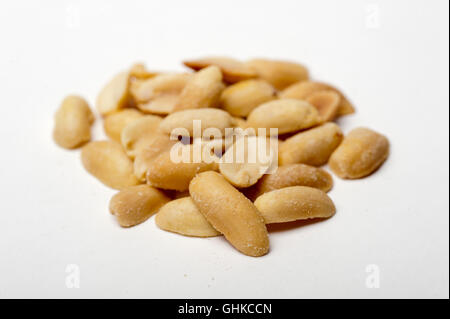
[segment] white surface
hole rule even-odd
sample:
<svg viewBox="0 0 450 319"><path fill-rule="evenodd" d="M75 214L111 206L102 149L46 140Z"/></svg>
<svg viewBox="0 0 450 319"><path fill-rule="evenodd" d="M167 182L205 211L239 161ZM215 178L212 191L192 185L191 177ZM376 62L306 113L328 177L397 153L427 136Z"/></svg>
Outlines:
<svg viewBox="0 0 450 319"><path fill-rule="evenodd" d="M449 297L449 90L448 0L349 1L127 1L55 1L9 1L0 3L0 39L1 135L2 155L0 170L0 297L151 297L155 298L264 297L314 298L319 297L445 297ZM357 114L340 120L345 132L356 126L369 126L387 135L392 143L392 153L385 165L372 177L358 181L335 180L335 187L330 194L338 209L337 215L328 221L271 233L271 254L257 259L243 256L230 247L222 238L206 239L185 238L156 229L153 218L132 229L121 229L108 212L108 202L114 191L106 188L82 169L78 151L66 151L56 147L51 138L54 111L67 93L79 93L93 103L97 92L112 75L136 61L145 61L149 67L164 70L181 70L180 61L184 58L203 56L210 54L228 55L243 59L258 56L287 59L302 62L309 67L314 78L332 83L343 89L357 107ZM66 266L74 263L80 268L80 289L66 288ZM376 264L380 271L380 288L366 288L366 266ZM102 128L99 120L95 128L95 138L102 138Z"/></svg>

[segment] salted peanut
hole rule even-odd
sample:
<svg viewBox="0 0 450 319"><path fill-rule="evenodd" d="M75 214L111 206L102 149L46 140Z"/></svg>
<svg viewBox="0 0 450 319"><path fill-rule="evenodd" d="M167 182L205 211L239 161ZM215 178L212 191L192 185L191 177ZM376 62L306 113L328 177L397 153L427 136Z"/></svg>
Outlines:
<svg viewBox="0 0 450 319"><path fill-rule="evenodd" d="M261 104L267 102L276 98L276 92L272 85L265 81L261 80L246 80L248 81L243 81L230 86L223 90L221 95L220 102L222 108L234 116L246 117L254 109Z"/></svg>
<svg viewBox="0 0 450 319"><path fill-rule="evenodd" d="M55 121L53 133L54 141L60 146L64 148L71 149L75 148L89 141L91 137L90 129L92 124L94 121L94 116L87 102L82 98L78 96L67 96L63 101L55 114L54 121Z"/></svg>
<svg viewBox="0 0 450 319"><path fill-rule="evenodd" d="M245 190L245 195L254 201L259 196L263 194L274 190L292 186L306 186L316 188L326 192L332 189L333 183L331 175L323 169L303 164L292 164L278 167L274 173L265 175L253 186Z"/></svg>
<svg viewBox="0 0 450 319"><path fill-rule="evenodd" d="M142 113L135 109L125 109L106 116L103 123L104 129L107 136L116 141L120 143L121 141L121 134L124 128L130 123L138 119L143 117Z"/></svg>
<svg viewBox="0 0 450 319"><path fill-rule="evenodd" d="M316 166L320 166L326 163L335 149L339 146L343 138L343 134L338 125L330 122L304 132L301 132L289 138L280 145L279 150L279 164L282 165L301 163Z"/></svg>
<svg viewBox="0 0 450 319"><path fill-rule="evenodd" d="M308 96L309 97L305 100L318 109L322 122L326 122L331 121L335 118L338 112L339 106L341 102L341 98L339 94L334 91L330 90L319 91L315 92Z"/></svg>
<svg viewBox="0 0 450 319"><path fill-rule="evenodd" d="M82 148L81 157L82 163L87 171L98 179L104 184L115 189L121 189L130 186L137 185L139 182L133 172L133 164L126 154L123 150L121 145L114 141L94 141L96 142L91 142Z"/></svg>
<svg viewBox="0 0 450 319"><path fill-rule="evenodd" d="M179 99L179 95L175 94L164 94L144 103L140 103L136 106L143 112L146 113L150 113L162 115L166 115L173 112L177 103Z"/></svg>
<svg viewBox="0 0 450 319"><path fill-rule="evenodd" d="M160 130L170 135L174 129L184 129L191 136L193 136L194 130L194 120L199 120L201 125L199 128L202 133L205 129L212 128L217 128L223 135L226 128L232 127L233 121L232 117L226 112L220 109L208 108L202 108L200 109L186 110L177 112L169 115L163 119L160 125Z"/></svg>
<svg viewBox="0 0 450 319"><path fill-rule="evenodd" d="M259 77L265 80L274 86L276 89L281 90L296 82L308 80L309 76L308 71L304 66L299 64L285 61L281 61L265 59L254 59L247 62L247 65L257 73Z"/></svg>
<svg viewBox="0 0 450 319"><path fill-rule="evenodd" d="M152 140L148 141L148 144L146 144L136 150L136 155L134 161L134 173L140 181L146 181L146 175L151 163L157 156L166 151L170 149L178 141L171 140L169 136L165 134L156 134Z"/></svg>
<svg viewBox="0 0 450 319"><path fill-rule="evenodd" d="M239 138L231 147L227 149L220 161L219 166L220 173L234 186L244 188L253 185L276 164L277 156L277 145L271 144L271 139L269 139L264 136L244 136L246 137ZM278 142L274 138L273 141Z"/></svg>
<svg viewBox="0 0 450 319"><path fill-rule="evenodd" d="M259 128L265 128L268 136L271 128L278 128L278 134L282 134L306 129L318 124L320 120L320 116L316 108L307 102L294 99L280 99L264 103L251 112L247 119L248 126L256 129Z"/></svg>
<svg viewBox="0 0 450 319"><path fill-rule="evenodd" d="M244 130L247 128L247 122L244 118L238 117L233 117L232 120L232 126L240 128Z"/></svg>
<svg viewBox="0 0 450 319"><path fill-rule="evenodd" d="M180 143L177 144L153 159L148 166L146 178L148 184L159 188L171 190L183 191L188 189L190 181L194 178L196 174L201 172L218 169L217 158L210 154L211 162L205 159L201 150L197 159L195 154L196 151L193 145L183 145Z"/></svg>
<svg viewBox="0 0 450 319"><path fill-rule="evenodd" d="M199 237L212 237L221 235L221 233L214 229L206 219L200 212L190 197L179 198L164 205L159 211L155 218L156 225L160 228L164 230L188 236Z"/></svg>
<svg viewBox="0 0 450 319"><path fill-rule="evenodd" d="M140 63L135 63L130 69L130 77L135 79L144 80L154 77L159 74L157 73L148 71L144 64Z"/></svg>
<svg viewBox="0 0 450 319"><path fill-rule="evenodd" d="M159 126L163 118L153 115L146 115L136 120L131 122L122 130L121 137L121 142L126 152L129 157L134 158L141 148L148 144L158 135L162 134L159 129Z"/></svg>
<svg viewBox="0 0 450 319"><path fill-rule="evenodd" d="M176 112L178 110L213 107L218 105L221 92L225 87L222 81L222 74L219 68L215 66L209 66L194 74L189 80L179 96L179 101L175 108Z"/></svg>
<svg viewBox="0 0 450 319"><path fill-rule="evenodd" d="M131 97L128 90L129 86L129 72L122 72L117 75L109 82L106 85L100 92L98 96L96 101L96 105L97 109L101 115L105 115L110 114L116 111L129 105L130 103Z"/></svg>
<svg viewBox="0 0 450 319"><path fill-rule="evenodd" d="M333 153L329 161L329 165L332 171L341 178L348 179L358 179L369 175L382 165L389 155L389 142L386 137L374 131L367 128L355 128L345 138L341 145Z"/></svg>
<svg viewBox="0 0 450 319"><path fill-rule="evenodd" d="M340 95L341 100L338 109L336 116L340 116L354 113L355 111L354 107L344 95L338 90L330 85L324 83L312 81L304 81L297 83L293 84L285 89L279 94L280 98L292 98L297 99L306 100L310 95L319 91L328 90L334 91Z"/></svg>
<svg viewBox="0 0 450 319"><path fill-rule="evenodd" d="M252 202L230 184L226 180L221 174L214 172L203 172L195 177L189 185L190 194L196 206L210 224L218 231L223 234L228 241L237 249L245 255L257 257L267 254L269 250L269 240L267 230L261 215Z"/></svg>
<svg viewBox="0 0 450 319"><path fill-rule="evenodd" d="M226 57L206 57L200 59L184 61L183 64L190 68L194 70L199 70L212 65L219 67L221 71L226 82L233 83L253 78L257 76L256 72L243 63L235 59Z"/></svg>
<svg viewBox="0 0 450 319"><path fill-rule="evenodd" d="M264 219L266 224L288 222L298 220L317 218L327 218L333 216L336 210L334 204L327 194L320 189L304 186L293 186L275 190L265 193L257 198L254 203L257 208L261 213Z"/></svg>
<svg viewBox="0 0 450 319"><path fill-rule="evenodd" d="M133 94L135 99L139 102L146 102L152 99L166 95L179 95L188 82L192 75L187 73L182 73L178 74L161 74L140 83L134 90Z"/></svg>
<svg viewBox="0 0 450 319"><path fill-rule="evenodd" d="M143 222L158 211L163 205L171 200L163 193L157 189L144 184L144 185L131 186L123 189L111 198L109 206L110 211L117 219L120 226L125 227L129 227L137 225Z"/></svg>

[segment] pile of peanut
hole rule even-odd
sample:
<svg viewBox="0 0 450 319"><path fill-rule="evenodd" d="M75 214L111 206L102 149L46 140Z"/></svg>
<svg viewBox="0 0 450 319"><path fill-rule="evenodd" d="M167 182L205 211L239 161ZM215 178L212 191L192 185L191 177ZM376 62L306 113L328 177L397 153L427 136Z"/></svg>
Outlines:
<svg viewBox="0 0 450 319"><path fill-rule="evenodd" d="M195 72L175 73L150 72L140 63L114 77L99 93L95 106L103 119L104 130L109 140L91 141L91 127L95 118L87 102L79 96L66 96L55 116L54 139L59 146L69 149L81 147L81 161L86 170L104 184L120 191L110 200L109 209L122 227L130 227L141 223L156 213L156 223L160 229L188 236L207 237L223 235L236 249L248 256L262 256L269 252L269 240L266 224L281 223L314 218L328 218L334 215L336 208L327 193L333 186L332 176L320 166L327 164L337 177L345 179L357 179L365 177L376 171L389 155L389 143L386 137L368 128L355 128L346 137L334 120L355 111L351 103L339 90L328 84L310 80L307 68L297 63L264 59L256 59L245 62L223 57L212 57L183 62ZM202 135L212 128L226 135L227 128L240 128L251 133L236 137L230 145L222 139L214 139L214 151L205 151L213 160L205 159L177 162L171 157L173 148L178 145L180 150L193 150L197 145L203 151L211 142L190 138L195 131L195 120L200 120ZM262 170L259 162L228 162L220 160L237 152L250 153L251 146L262 140L279 142L274 160L279 166L269 174ZM180 143L179 138L188 135L188 142ZM259 134L261 128L268 129L264 135ZM237 148L237 142L243 142L244 148ZM270 129L277 129L277 135L272 135ZM217 154L217 147L224 152Z"/></svg>

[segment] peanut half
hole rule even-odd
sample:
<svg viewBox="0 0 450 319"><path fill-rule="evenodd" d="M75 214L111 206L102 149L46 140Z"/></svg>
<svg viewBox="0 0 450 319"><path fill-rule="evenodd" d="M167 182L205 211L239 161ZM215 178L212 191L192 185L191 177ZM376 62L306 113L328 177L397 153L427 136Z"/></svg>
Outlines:
<svg viewBox="0 0 450 319"><path fill-rule="evenodd" d="M265 128L268 136L270 133L270 128L278 128L278 134L282 134L306 129L319 124L320 116L316 108L307 102L293 99L279 99L262 104L253 110L249 115L247 119L248 126L256 129L259 128Z"/></svg>
<svg viewBox="0 0 450 319"><path fill-rule="evenodd" d="M121 137L121 142L127 154L130 158L134 158L141 148L145 147L147 145L158 135L162 134L159 129L159 126L163 118L153 115L147 115L136 120L131 122L122 130Z"/></svg>
<svg viewBox="0 0 450 319"><path fill-rule="evenodd" d="M341 103L341 98L339 94L334 91L330 90L319 91L315 92L308 96L309 97L305 100L318 109L322 122L326 122L331 121L336 117Z"/></svg>
<svg viewBox="0 0 450 319"><path fill-rule="evenodd" d="M386 137L374 131L367 128L356 128L349 133L339 147L333 153L329 161L329 165L332 171L341 178L348 179L358 179L369 175L382 165L389 155L389 142Z"/></svg>
<svg viewBox="0 0 450 319"><path fill-rule="evenodd" d="M326 123L318 127L297 134L289 138L280 145L279 150L279 164L284 165L297 163L301 163L316 166L320 166L326 163L333 152L339 145L343 138L343 134L339 126L334 123Z"/></svg>
<svg viewBox="0 0 450 319"><path fill-rule="evenodd" d="M156 225L163 230L181 234L186 236L201 237L212 237L221 235L221 233L214 229L206 219L200 212L190 197L184 197L172 201L164 205L159 211L155 218Z"/></svg>
<svg viewBox="0 0 450 319"><path fill-rule="evenodd" d="M97 109L101 115L105 115L110 114L120 109L130 105L131 97L128 90L129 88L129 72L122 72L117 75L109 82L105 86L100 92L98 96L96 101L96 105Z"/></svg>
<svg viewBox="0 0 450 319"><path fill-rule="evenodd" d="M220 95L225 86L222 81L222 74L219 68L215 66L210 66L203 69L193 75L186 84L186 85L180 94L178 102L174 109L175 111L187 109L201 108L205 108L217 106L219 102Z"/></svg>
<svg viewBox="0 0 450 319"><path fill-rule="evenodd" d="M258 197L255 201L255 205L262 215L267 224L274 223L288 222L298 220L317 218L327 218L333 216L336 210L334 204L327 194L321 190L315 188L304 186L292 186L268 192Z"/></svg>
<svg viewBox="0 0 450 319"><path fill-rule="evenodd" d="M94 121L94 116L87 103L83 98L76 96L67 96L62 102L60 107L55 114L54 121L55 121L53 133L53 138L56 143L63 148L72 149L78 147L91 139L91 126Z"/></svg>
<svg viewBox="0 0 450 319"><path fill-rule="evenodd" d="M120 226L125 227L130 227L142 223L155 213L166 203L170 201L170 199L160 191L155 188L144 184L144 185L131 186L123 189L111 198L109 207L110 211L117 219Z"/></svg>
<svg viewBox="0 0 450 319"><path fill-rule="evenodd" d="M254 70L259 76L261 78L273 85L276 89L281 90L296 82L308 80L309 76L308 71L304 66L299 64L285 61L281 61L265 59L254 59L247 62L247 66Z"/></svg>
<svg viewBox="0 0 450 319"><path fill-rule="evenodd" d="M243 63L235 59L227 57L208 57L199 59L184 61L183 64L192 69L196 71L212 65L219 67L221 71L226 82L233 83L253 78L257 76L256 72Z"/></svg>
<svg viewBox="0 0 450 319"><path fill-rule="evenodd" d="M190 194L195 204L199 210L216 230L224 234L225 238L238 250L248 256L264 256L269 250L269 240L267 230L261 215L252 202L225 180L223 176L215 172L204 172L197 175L191 182L189 186Z"/></svg>
<svg viewBox="0 0 450 319"><path fill-rule="evenodd" d="M125 109L106 116L103 124L106 135L110 138L120 143L121 141L121 134L123 130L127 125L136 120L143 117L142 113L135 109Z"/></svg>
<svg viewBox="0 0 450 319"><path fill-rule="evenodd" d="M133 172L133 164L126 154L123 150L121 145L114 141L97 141L89 143L82 148L81 157L82 163L87 171L98 179L104 184L115 189L121 189L130 186L137 185L139 182Z"/></svg>
<svg viewBox="0 0 450 319"><path fill-rule="evenodd" d="M278 167L275 173L265 175L253 186L245 190L245 195L254 201L259 196L263 194L274 190L292 186L306 186L316 188L321 190L327 192L333 187L333 181L331 175L323 169L303 164L292 164Z"/></svg>
<svg viewBox="0 0 450 319"><path fill-rule="evenodd" d="M272 85L265 81L261 80L246 80L232 85L223 90L221 95L220 102L222 108L234 116L245 117L249 115L251 111L261 104L267 102L276 98L276 92Z"/></svg>

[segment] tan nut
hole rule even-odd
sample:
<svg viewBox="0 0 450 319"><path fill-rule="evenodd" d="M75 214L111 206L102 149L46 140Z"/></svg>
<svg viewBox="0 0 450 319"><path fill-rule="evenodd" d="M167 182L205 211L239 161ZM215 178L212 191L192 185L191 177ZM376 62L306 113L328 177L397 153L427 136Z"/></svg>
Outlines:
<svg viewBox="0 0 450 319"><path fill-rule="evenodd" d="M211 225L218 231L224 234L225 238L237 249L241 252L249 256L261 256L266 254L269 250L269 240L267 230L261 215L252 202L225 180L223 176L215 172L204 172L196 176L190 184L189 188L190 194L195 204L199 210Z"/></svg>
<svg viewBox="0 0 450 319"><path fill-rule="evenodd" d="M341 98L339 94L334 91L330 90L325 90L321 91L318 91L311 94L306 100L308 102L312 105L318 110L321 117L322 122L326 122L331 121L337 116L340 104L341 104Z"/></svg>
<svg viewBox="0 0 450 319"><path fill-rule="evenodd" d="M316 188L321 190L327 192L333 187L333 181L331 175L323 169L303 164L292 164L278 167L274 173L265 175L253 186L245 190L245 195L254 201L259 196L265 193L278 189L294 186L306 186Z"/></svg>
<svg viewBox="0 0 450 319"><path fill-rule="evenodd" d="M318 124L320 120L319 114L315 107L307 102L294 99L280 99L264 103L251 112L247 119L248 126L255 129L260 128L265 128L268 136L270 132L270 128L278 128L278 134L282 134L306 129Z"/></svg>
<svg viewBox="0 0 450 319"><path fill-rule="evenodd" d="M372 130L365 128L356 128L347 135L342 143L333 153L329 161L329 165L333 172L340 177L346 179L358 179L369 175L382 165L389 155L389 142L386 137Z"/></svg>
<svg viewBox="0 0 450 319"><path fill-rule="evenodd" d="M104 129L107 136L116 141L120 143L121 141L121 134L123 130L127 125L136 120L143 117L143 114L137 110L133 109L125 109L106 116L103 123Z"/></svg>
<svg viewBox="0 0 450 319"><path fill-rule="evenodd" d="M162 134L159 129L159 126L162 120L162 118L158 116L150 115L146 115L136 120L131 122L122 130L121 137L121 142L127 154L130 158L134 158L141 148L149 144L154 138L160 134Z"/></svg>
<svg viewBox="0 0 450 319"><path fill-rule="evenodd" d="M297 163L301 163L316 166L320 166L326 163L333 152L339 145L343 138L343 134L339 126L334 123L326 123L318 127L297 134L289 138L280 145L279 150L279 164L284 165Z"/></svg>
<svg viewBox="0 0 450 319"><path fill-rule="evenodd" d="M196 174L201 172L218 169L217 160L212 154L210 159L211 161L204 159L203 154L200 150L199 158L195 158L195 150L193 145L183 145L177 142L176 146L171 147L169 150L162 153L149 163L147 171L147 183L155 187L172 190L183 191L188 189L190 181L194 178Z"/></svg>
<svg viewBox="0 0 450 319"><path fill-rule="evenodd" d="M118 110L127 106L131 103L131 97L128 90L129 86L129 72L122 72L117 75L109 82L106 85L100 92L97 98L96 102L96 106L101 115L105 115L110 114Z"/></svg>
<svg viewBox="0 0 450 319"><path fill-rule="evenodd" d="M87 171L98 179L104 184L115 189L121 189L130 186L137 185L139 182L133 172L133 162L129 159L119 143L112 141L94 141L96 142L91 142L82 148L81 157L82 163Z"/></svg>
<svg viewBox="0 0 450 319"><path fill-rule="evenodd" d="M226 57L207 57L199 59L186 61L182 63L193 70L199 70L212 65L219 67L221 71L226 82L233 83L253 78L257 76L256 72L255 72L243 63L235 59Z"/></svg>
<svg viewBox="0 0 450 319"><path fill-rule="evenodd" d="M136 79L141 80L145 80L156 76L158 73L148 71L144 64L140 63L135 63L130 69L130 77Z"/></svg>
<svg viewBox="0 0 450 319"><path fill-rule="evenodd" d="M255 201L255 205L262 215L267 224L274 223L278 223L315 218L327 218L333 216L336 210L332 201L325 192L315 188L303 186L292 186L268 192L258 197Z"/></svg>
<svg viewBox="0 0 450 319"><path fill-rule="evenodd" d="M308 80L309 76L308 71L305 67L299 64L285 61L281 61L264 59L254 59L247 62L247 66L256 71L260 78L261 78L272 84L276 89L281 90L296 82Z"/></svg>
<svg viewBox="0 0 450 319"><path fill-rule="evenodd" d="M276 92L272 85L265 81L261 80L246 80L230 86L223 90L221 95L220 102L222 108L234 116L247 117L251 111L261 104L267 102L276 98Z"/></svg>
<svg viewBox="0 0 450 319"><path fill-rule="evenodd" d="M138 109L146 113L165 115L169 114L173 112L177 103L179 99L179 95L175 94L164 94L153 99L147 102L138 104Z"/></svg>
<svg viewBox="0 0 450 319"><path fill-rule="evenodd" d="M144 185L131 186L123 189L111 198L109 206L110 211L117 219L120 226L125 227L129 227L134 226L143 222L158 211L163 205L170 201L168 197L160 191L150 186L144 184Z"/></svg>
<svg viewBox="0 0 450 319"><path fill-rule="evenodd" d="M187 73L181 73L179 74L161 74L140 83L138 86L134 88L133 95L135 99L139 102L146 102L159 97L166 95L179 95L188 82L192 75Z"/></svg>
<svg viewBox="0 0 450 319"><path fill-rule="evenodd" d="M91 126L94 121L94 117L92 112L89 107L88 103L82 98L77 96L69 96L64 99L56 113L54 118L55 122L54 126L53 135L54 141L61 147L69 149L76 148L89 141L91 137Z"/></svg>
<svg viewBox="0 0 450 319"><path fill-rule="evenodd" d="M344 95L338 90L330 85L324 83L312 81L305 81L296 83L286 88L279 94L280 98L292 98L296 99L305 100L312 94L316 92L326 90L330 90L334 91L340 95L341 101L337 112L337 116L340 116L354 113L355 111L354 107Z"/></svg>
<svg viewBox="0 0 450 319"><path fill-rule="evenodd" d="M189 109L214 107L218 105L221 92L225 87L222 81L222 74L219 68L215 66L210 66L203 69L196 73L191 77L182 91L179 97L178 103L175 108L175 111Z"/></svg>
<svg viewBox="0 0 450 319"><path fill-rule="evenodd" d="M194 132L194 120L200 121L199 123L200 133L209 128L214 129L214 128L219 130L221 134L224 134L226 128L232 127L233 119L228 113L220 109L208 108L202 108L200 109L186 110L177 112L169 115L161 122L160 127L161 131L168 134L174 133L173 132L176 128L180 135L186 135L178 129L183 129L184 132L193 138Z"/></svg>
<svg viewBox="0 0 450 319"><path fill-rule="evenodd" d="M200 212L190 197L179 198L164 205L159 211L155 218L156 225L160 228L164 230L181 234L186 236L201 237L212 237L221 235L221 233L214 229L206 219Z"/></svg>

